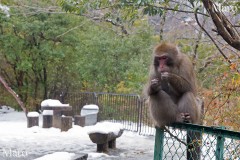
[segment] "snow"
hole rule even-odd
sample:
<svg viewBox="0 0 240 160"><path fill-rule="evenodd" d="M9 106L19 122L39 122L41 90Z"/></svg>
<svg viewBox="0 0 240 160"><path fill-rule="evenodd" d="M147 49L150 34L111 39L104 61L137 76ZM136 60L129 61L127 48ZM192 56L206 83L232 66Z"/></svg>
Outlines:
<svg viewBox="0 0 240 160"><path fill-rule="evenodd" d="M42 114L45 115L53 115L53 110L44 110Z"/></svg>
<svg viewBox="0 0 240 160"><path fill-rule="evenodd" d="M41 102L41 106L43 107L52 106L50 107L59 106L69 106L69 104L62 104L59 100L53 99L46 99L47 100L44 100Z"/></svg>
<svg viewBox="0 0 240 160"><path fill-rule="evenodd" d="M89 105L87 105L83 106L83 109L95 110L99 110L99 107L97 105L91 104Z"/></svg>
<svg viewBox="0 0 240 160"><path fill-rule="evenodd" d="M90 158L94 159L95 157L95 159L99 157L108 157L110 156L104 153L90 153L89 155L88 153L88 158Z"/></svg>
<svg viewBox="0 0 240 160"><path fill-rule="evenodd" d="M81 116L85 116L91 114L97 114L99 111L99 109L97 105L92 105L94 104L90 105L86 105L82 107L84 108L81 109Z"/></svg>
<svg viewBox="0 0 240 160"><path fill-rule="evenodd" d="M88 131L87 133L89 134L98 132L99 133L106 134L111 133L113 132L115 136L116 134L116 137L122 128L123 130L123 126L121 124L108 122L103 122L101 123L97 123L96 125L92 126L88 126L87 129L88 127Z"/></svg>
<svg viewBox="0 0 240 160"><path fill-rule="evenodd" d="M76 125L72 128L66 132L61 132L60 129L54 128L42 128L42 116L40 113L39 120L39 128L38 126L27 128L27 120L25 114L22 112L14 112L16 111L5 114L0 114L0 160L20 160L32 160L42 158L39 160L51 160L55 159L60 160L63 156L66 160L72 158L73 154L76 155L88 154L88 160L153 160L154 142L154 136L143 136L136 133L128 131L124 131L123 135L117 139L117 148L113 150L111 148L108 153L96 153L96 144L92 143L89 137L88 133L92 126L81 127ZM116 128L120 128L119 124L110 125L110 123L105 123L105 130L116 125ZM100 125L97 122L96 126Z"/></svg>
<svg viewBox="0 0 240 160"><path fill-rule="evenodd" d="M28 112L27 117L39 117L39 113L37 112Z"/></svg>
<svg viewBox="0 0 240 160"><path fill-rule="evenodd" d="M4 5L0 4L0 8L4 13L7 17L10 17L9 10L11 9L9 7Z"/></svg>
<svg viewBox="0 0 240 160"><path fill-rule="evenodd" d="M45 155L45 156L35 159L36 160L72 160L72 159L75 155L74 153L62 152L56 152L54 153Z"/></svg>
<svg viewBox="0 0 240 160"><path fill-rule="evenodd" d="M8 106L3 105L5 106L0 106L0 113L4 113L13 112L14 110L14 109Z"/></svg>

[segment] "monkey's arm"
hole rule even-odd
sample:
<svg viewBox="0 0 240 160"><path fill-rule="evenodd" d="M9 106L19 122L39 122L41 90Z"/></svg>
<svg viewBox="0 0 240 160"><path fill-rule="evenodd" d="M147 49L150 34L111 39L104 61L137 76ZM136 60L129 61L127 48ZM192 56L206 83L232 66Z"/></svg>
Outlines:
<svg viewBox="0 0 240 160"><path fill-rule="evenodd" d="M182 77L172 73L171 73L166 72L162 73L161 77L163 81L167 81L172 87L173 88L179 93L185 93L189 91L192 91L192 89L191 85L186 79Z"/></svg>

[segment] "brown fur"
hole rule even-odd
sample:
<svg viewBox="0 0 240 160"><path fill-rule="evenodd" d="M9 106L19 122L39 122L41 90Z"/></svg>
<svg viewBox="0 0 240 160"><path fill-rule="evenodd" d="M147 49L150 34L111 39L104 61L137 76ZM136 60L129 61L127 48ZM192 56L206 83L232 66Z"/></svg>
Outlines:
<svg viewBox="0 0 240 160"><path fill-rule="evenodd" d="M163 43L156 46L153 53L153 58L157 57L166 56L170 59L173 65L169 66L166 64L163 72L158 70L162 70L153 63L151 67L149 82L147 86L147 93L149 97L150 112L153 119L156 122L157 126L162 127L166 125L170 124L174 122L183 122L187 120L192 123L199 124L201 123L201 110L196 101L196 79L194 73L192 64L189 58L184 54L178 51L178 48L173 44L167 43Z"/></svg>

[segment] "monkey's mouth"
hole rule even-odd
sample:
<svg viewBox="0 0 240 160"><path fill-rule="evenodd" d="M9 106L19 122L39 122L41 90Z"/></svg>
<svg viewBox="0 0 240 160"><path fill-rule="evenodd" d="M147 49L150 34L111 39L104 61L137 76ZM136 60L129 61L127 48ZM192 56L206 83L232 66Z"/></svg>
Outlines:
<svg viewBox="0 0 240 160"><path fill-rule="evenodd" d="M161 70L160 72L161 74L170 72L167 70Z"/></svg>

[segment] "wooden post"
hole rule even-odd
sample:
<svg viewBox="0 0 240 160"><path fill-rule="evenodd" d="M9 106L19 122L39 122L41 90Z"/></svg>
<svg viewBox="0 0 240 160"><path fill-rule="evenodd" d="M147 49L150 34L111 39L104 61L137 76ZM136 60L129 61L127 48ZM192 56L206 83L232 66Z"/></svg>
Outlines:
<svg viewBox="0 0 240 160"><path fill-rule="evenodd" d="M97 144L97 152L101 152L100 153L102 152L107 153L108 151L108 143L104 143L102 144Z"/></svg>
<svg viewBox="0 0 240 160"><path fill-rule="evenodd" d="M27 115L27 127L29 128L35 126L39 126L39 113L37 112L29 112Z"/></svg>
<svg viewBox="0 0 240 160"><path fill-rule="evenodd" d="M61 121L62 111L60 110L53 110L53 127L57 128L61 128Z"/></svg>
<svg viewBox="0 0 240 160"><path fill-rule="evenodd" d="M112 139L114 140L110 140L108 143L109 148L114 149L116 149L116 139Z"/></svg>
<svg viewBox="0 0 240 160"><path fill-rule="evenodd" d="M44 110L43 113L43 128L49 128L53 126L53 110Z"/></svg>
<svg viewBox="0 0 240 160"><path fill-rule="evenodd" d="M82 127L86 126L85 125L85 116L75 115L74 118L74 125L78 125Z"/></svg>
<svg viewBox="0 0 240 160"><path fill-rule="evenodd" d="M164 134L164 129L158 128L156 128L155 142L154 153L154 160L162 160L163 156L163 150Z"/></svg>
<svg viewBox="0 0 240 160"><path fill-rule="evenodd" d="M68 131L71 127L72 129L72 117L70 116L62 116L61 119L61 131Z"/></svg>

